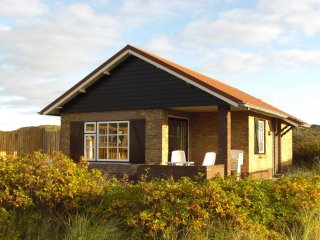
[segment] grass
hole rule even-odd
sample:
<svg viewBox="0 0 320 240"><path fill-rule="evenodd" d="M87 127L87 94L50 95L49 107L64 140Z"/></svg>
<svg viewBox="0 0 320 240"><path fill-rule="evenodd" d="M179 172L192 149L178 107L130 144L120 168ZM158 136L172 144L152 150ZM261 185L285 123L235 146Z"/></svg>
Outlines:
<svg viewBox="0 0 320 240"><path fill-rule="evenodd" d="M16 240L20 239L29 240L121 240L127 238L125 231L121 231L118 229L115 221L111 221L106 217L97 217L93 215L85 214L80 214L80 213L72 215L68 214L61 214L51 215L37 212L34 210L30 210L26 211L15 211L2 227L0 234L0 239L5 240Z"/></svg>
<svg viewBox="0 0 320 240"><path fill-rule="evenodd" d="M320 238L320 217L319 212L313 211L315 212L307 212L301 213L300 217L301 223L298 223L294 225L287 229L286 230L283 235L284 235L286 240L319 240Z"/></svg>

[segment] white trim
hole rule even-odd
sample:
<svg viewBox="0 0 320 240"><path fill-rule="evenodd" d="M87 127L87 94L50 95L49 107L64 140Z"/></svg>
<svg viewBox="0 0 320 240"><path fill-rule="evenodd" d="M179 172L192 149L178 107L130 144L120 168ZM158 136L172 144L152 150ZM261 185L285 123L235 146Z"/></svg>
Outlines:
<svg viewBox="0 0 320 240"><path fill-rule="evenodd" d="M102 122L97 122L97 142L96 146L97 152L96 157L96 161L101 162L128 162L130 161L129 157L130 151L130 121L100 121ZM120 133L115 134L111 134L111 136L116 136L117 142L117 146L111 148L116 148L117 150L117 157L119 154L119 148L122 148L127 149L127 159L109 159L108 153L107 151L107 159L101 158L100 159L99 152L99 140L100 134L99 125L102 124L107 124L108 127L110 123L116 123L117 125L117 130L119 127L119 123L127 123L128 129L128 133L126 134L118 134ZM119 135L127 136L127 142L128 140L127 147L118 147L118 139ZM109 133L107 130L107 133L102 135L107 137L107 145L106 147L102 147L100 148L105 148L108 152L109 147Z"/></svg>
<svg viewBox="0 0 320 240"><path fill-rule="evenodd" d="M284 114L281 114L271 110L251 104L247 103L243 103L239 104L240 107L244 107L251 111L255 112L256 109L256 112L264 113L265 115L274 116L282 118L287 118L288 116Z"/></svg>
<svg viewBox="0 0 320 240"><path fill-rule="evenodd" d="M98 80L102 74L104 75L109 72L109 71L117 62L123 58L128 54L134 55L135 56L171 74L204 91L228 103L233 106L238 107L238 103L235 102L209 89L183 76L168 68L164 67L164 66L153 61L131 50L126 50L116 58L97 72L76 88L66 96L56 103L43 113L43 115L46 115L56 108L56 106L62 105L66 102L71 98L72 98L75 93L79 92L80 89L86 89L87 85L94 82L93 80Z"/></svg>
<svg viewBox="0 0 320 240"><path fill-rule="evenodd" d="M108 64L98 71L84 82L67 95L44 112L43 111L43 115L46 115L56 108L56 106L62 105L66 102L70 100L69 99L73 97L73 95L79 91L81 89L86 89L87 85L94 82L93 80L98 80L100 75L107 71L118 61L124 57L129 53L128 49L127 51L125 51L112 61Z"/></svg>
<svg viewBox="0 0 320 240"><path fill-rule="evenodd" d="M84 122L84 133L96 133L97 129L97 125L96 122ZM92 131L86 131L86 125L88 125L89 124L93 124L94 126L94 130Z"/></svg>

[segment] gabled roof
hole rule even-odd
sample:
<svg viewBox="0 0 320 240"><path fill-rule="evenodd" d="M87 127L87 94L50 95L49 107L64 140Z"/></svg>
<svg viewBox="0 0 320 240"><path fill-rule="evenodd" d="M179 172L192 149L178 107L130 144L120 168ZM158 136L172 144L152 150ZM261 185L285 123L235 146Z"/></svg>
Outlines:
<svg viewBox="0 0 320 240"><path fill-rule="evenodd" d="M169 73L174 75L179 78L210 94L217 97L235 107L244 108L249 110L263 113L272 116L280 118L295 126L300 126L307 125L306 123L274 107L269 104L242 91L236 88L199 73L167 60L141 49L128 45L121 50L105 62L79 82L51 103L40 112L40 114L49 115L59 115L59 110L62 106L82 92L104 75L109 73L112 69L125 60L128 56L133 55L148 62Z"/></svg>

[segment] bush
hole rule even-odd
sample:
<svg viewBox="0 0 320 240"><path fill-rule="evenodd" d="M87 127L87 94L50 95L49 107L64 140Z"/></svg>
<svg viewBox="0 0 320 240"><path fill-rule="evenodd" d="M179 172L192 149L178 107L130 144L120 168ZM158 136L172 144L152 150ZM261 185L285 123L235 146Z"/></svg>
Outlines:
<svg viewBox="0 0 320 240"><path fill-rule="evenodd" d="M90 205L92 201L96 201L102 194L106 183L101 172L96 170L88 173L88 165L83 161L78 165L65 156L58 152L50 156L39 152L22 157L12 156L0 157L0 205L6 209L22 208L25 209L33 206L45 210L61 210L76 211L86 206Z"/></svg>
<svg viewBox="0 0 320 240"><path fill-rule="evenodd" d="M300 163L304 164L308 163L312 164L313 163L317 160L320 160L320 140L314 140L312 141L307 141L295 143L293 146L293 152L294 162L296 163Z"/></svg>
<svg viewBox="0 0 320 240"><path fill-rule="evenodd" d="M89 172L87 163L83 162L77 165L68 158L59 153L49 156L40 152L22 157L11 156L0 158L0 236L9 236L9 239L36 239L49 233L56 239L71 239L85 236L89 239L99 238L103 235L113 236L119 240L127 232L130 239L282 239L284 234L290 233L289 229L298 229L306 222L301 216L301 212L320 212L320 176L316 174L293 174L277 180L257 180L249 178L237 180L236 177L218 178L210 180L197 181L187 178L177 181L172 180L147 181L143 179L136 183L129 182L126 178L119 180L114 179L106 180L100 171Z"/></svg>

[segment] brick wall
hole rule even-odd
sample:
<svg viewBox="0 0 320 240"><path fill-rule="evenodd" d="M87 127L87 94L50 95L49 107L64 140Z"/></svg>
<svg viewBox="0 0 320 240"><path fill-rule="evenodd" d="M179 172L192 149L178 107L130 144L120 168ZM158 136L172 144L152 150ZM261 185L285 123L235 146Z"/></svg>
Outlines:
<svg viewBox="0 0 320 240"><path fill-rule="evenodd" d="M66 113L61 115L61 125L60 148L64 154L69 155L70 153L70 129L69 129L71 121L106 121L119 120L142 119L146 119L146 146L145 153L146 163L151 164L158 164L162 163L163 159L163 153L167 153L165 156L169 155L168 154L166 139L168 137L162 132L166 132L167 120L166 114L165 110L159 109L153 109L151 110L142 110L120 111L101 112L83 113Z"/></svg>
<svg viewBox="0 0 320 240"><path fill-rule="evenodd" d="M148 180L155 179L166 179L172 177L177 180L183 177L195 178L210 179L218 175L224 177L224 165L204 166L180 166L158 165L134 164L114 164L110 163L104 164L94 163L90 165L90 169L95 168L102 169L107 177L113 177L122 178L123 174L127 174L131 180L138 180L142 176L146 176Z"/></svg>

